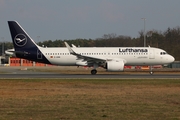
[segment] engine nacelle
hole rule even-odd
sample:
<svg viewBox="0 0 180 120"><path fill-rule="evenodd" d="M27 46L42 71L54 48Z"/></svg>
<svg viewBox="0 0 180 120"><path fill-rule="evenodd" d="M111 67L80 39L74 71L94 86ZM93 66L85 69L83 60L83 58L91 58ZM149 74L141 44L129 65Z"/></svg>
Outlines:
<svg viewBox="0 0 180 120"><path fill-rule="evenodd" d="M114 60L110 61L107 61L106 66L107 67L107 71L116 72L125 70L124 69L124 64L123 60Z"/></svg>

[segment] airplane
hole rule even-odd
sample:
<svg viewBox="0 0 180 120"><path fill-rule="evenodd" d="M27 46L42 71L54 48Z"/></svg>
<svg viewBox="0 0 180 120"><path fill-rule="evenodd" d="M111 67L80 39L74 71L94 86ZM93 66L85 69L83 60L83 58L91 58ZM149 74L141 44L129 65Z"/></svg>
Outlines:
<svg viewBox="0 0 180 120"><path fill-rule="evenodd" d="M13 49L9 49L5 51L5 53L6 55L16 57L16 55L14 53L15 50Z"/></svg>
<svg viewBox="0 0 180 120"><path fill-rule="evenodd" d="M75 47L73 44L71 48L68 43L64 42L66 47L42 47L37 45L34 41L26 32L20 25L17 21L8 21L9 28L15 50L10 52L13 52L16 56L17 57L37 62L41 62L41 63L57 65L64 66L84 66L93 67L92 71L91 69L91 75L95 75L97 72L96 68L101 67L105 68L108 71L115 72L119 72L124 71L124 67L125 65L132 66L145 66L150 65L148 66L157 65L162 65L171 63L175 60L173 56L170 55L165 51L159 48L149 47ZM152 68L149 74L153 74Z"/></svg>

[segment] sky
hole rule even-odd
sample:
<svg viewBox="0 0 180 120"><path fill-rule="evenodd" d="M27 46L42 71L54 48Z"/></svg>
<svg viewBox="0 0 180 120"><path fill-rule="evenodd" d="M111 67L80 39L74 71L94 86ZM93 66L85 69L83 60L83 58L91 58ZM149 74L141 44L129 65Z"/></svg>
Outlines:
<svg viewBox="0 0 180 120"><path fill-rule="evenodd" d="M167 27L174 28L180 25L180 6L180 0L0 0L0 41L6 41L11 42L11 38L8 26L7 21L17 21L36 42L48 40L53 40L53 41L57 39L66 40L82 38L83 39L92 39L101 38L105 34L110 34L112 33L118 35L131 36L129 37L135 38L139 37L139 32L144 30L144 20L141 18L146 18L145 23L145 27L146 31L152 30L165 31L169 28Z"/></svg>

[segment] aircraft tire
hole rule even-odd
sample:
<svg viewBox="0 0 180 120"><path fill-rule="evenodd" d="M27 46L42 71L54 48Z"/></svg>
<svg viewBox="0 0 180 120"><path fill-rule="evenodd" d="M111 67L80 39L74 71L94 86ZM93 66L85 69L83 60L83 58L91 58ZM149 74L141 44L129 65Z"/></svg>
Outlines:
<svg viewBox="0 0 180 120"><path fill-rule="evenodd" d="M92 71L91 69L91 74L94 75L96 75L97 71L98 70L94 69Z"/></svg>
<svg viewBox="0 0 180 120"><path fill-rule="evenodd" d="M151 70L150 75L153 75L153 72Z"/></svg>

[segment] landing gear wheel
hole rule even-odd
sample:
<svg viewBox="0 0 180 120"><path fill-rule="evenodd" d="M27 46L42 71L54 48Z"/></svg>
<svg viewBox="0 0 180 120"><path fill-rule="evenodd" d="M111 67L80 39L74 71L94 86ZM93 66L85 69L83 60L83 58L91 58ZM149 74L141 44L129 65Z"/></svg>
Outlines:
<svg viewBox="0 0 180 120"><path fill-rule="evenodd" d="M91 69L91 74L94 75L98 72L96 71L98 70L94 69L92 71Z"/></svg>
<svg viewBox="0 0 180 120"><path fill-rule="evenodd" d="M153 68L154 67L150 66L150 75L153 75Z"/></svg>
<svg viewBox="0 0 180 120"><path fill-rule="evenodd" d="M150 75L153 75L153 72L151 70Z"/></svg>

